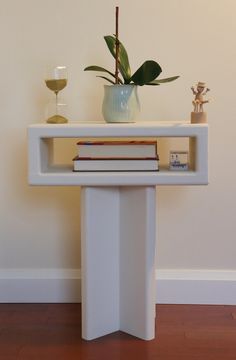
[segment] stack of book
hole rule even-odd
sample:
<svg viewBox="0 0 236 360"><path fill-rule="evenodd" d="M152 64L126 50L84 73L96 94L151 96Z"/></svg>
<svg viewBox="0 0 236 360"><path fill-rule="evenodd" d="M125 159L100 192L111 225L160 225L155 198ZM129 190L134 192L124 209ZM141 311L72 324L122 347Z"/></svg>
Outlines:
<svg viewBox="0 0 236 360"><path fill-rule="evenodd" d="M79 141L77 144L77 156L73 159L74 171L158 171L158 164L159 158L157 152L157 143L154 141L140 141L133 141L83 141Z"/></svg>

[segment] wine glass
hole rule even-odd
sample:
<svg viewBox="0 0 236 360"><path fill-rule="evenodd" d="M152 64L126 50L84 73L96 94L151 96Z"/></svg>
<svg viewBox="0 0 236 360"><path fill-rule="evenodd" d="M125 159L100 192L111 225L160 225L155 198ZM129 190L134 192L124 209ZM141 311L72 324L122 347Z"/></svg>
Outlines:
<svg viewBox="0 0 236 360"><path fill-rule="evenodd" d="M46 70L45 81L46 85L50 90L54 92L55 96L55 100L53 108L54 108L51 116L47 119L47 123L67 123L68 121L61 113L61 111L62 105L65 106L65 104L60 104L59 101L58 97L58 93L66 87L67 83L67 70L66 66L55 66L57 67L53 67Z"/></svg>

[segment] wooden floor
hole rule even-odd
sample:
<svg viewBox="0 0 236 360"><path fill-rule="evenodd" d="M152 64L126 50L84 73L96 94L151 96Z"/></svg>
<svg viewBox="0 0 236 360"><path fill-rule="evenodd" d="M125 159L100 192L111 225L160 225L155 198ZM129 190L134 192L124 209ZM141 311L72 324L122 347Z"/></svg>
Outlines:
<svg viewBox="0 0 236 360"><path fill-rule="evenodd" d="M144 341L119 332L88 342L81 339L81 309L79 304L0 304L0 360L113 360L232 360L236 360L236 306L207 306L185 305L157 305L156 339L151 341Z"/></svg>

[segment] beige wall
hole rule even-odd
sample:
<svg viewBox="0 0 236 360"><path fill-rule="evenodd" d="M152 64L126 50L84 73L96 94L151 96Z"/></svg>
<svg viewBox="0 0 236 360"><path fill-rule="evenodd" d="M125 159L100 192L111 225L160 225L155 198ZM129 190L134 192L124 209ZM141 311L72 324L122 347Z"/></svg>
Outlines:
<svg viewBox="0 0 236 360"><path fill-rule="evenodd" d="M92 74L82 72L85 66L94 63L112 67L112 60L103 41L103 35L114 33L114 8L117 2L112 0L20 0L0 0L0 57L1 83L0 87L1 121L1 155L0 188L1 195L0 260L0 275L9 269L60 268L80 268L80 252L79 189L71 187L29 187L27 183L27 148L26 129L29 124L43 121L47 101L50 95L43 82L45 66L49 64L66 64L69 69L69 83L63 94L69 105L68 113L71 121L82 121L101 120L102 82ZM210 128L209 155L210 185L206 187L159 187L158 192L159 199L158 208L158 269L224 269L236 270L235 254L236 248L235 236L236 232L235 210L236 192L235 140L236 128L236 102L235 79L236 73L235 20L236 4L234 0L149 0L145 1L129 0L120 0L120 37L130 54L130 62L134 69L146 59L156 59L163 67L163 76L181 75L180 79L173 84L139 89L143 120L188 120L192 108L190 87L199 80L206 81L211 90L211 102L207 107Z"/></svg>

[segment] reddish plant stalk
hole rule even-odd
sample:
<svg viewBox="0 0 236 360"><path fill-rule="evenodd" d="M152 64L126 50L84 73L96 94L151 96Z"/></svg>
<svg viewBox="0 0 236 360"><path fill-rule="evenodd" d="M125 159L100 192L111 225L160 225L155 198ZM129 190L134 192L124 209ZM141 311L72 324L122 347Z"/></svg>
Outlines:
<svg viewBox="0 0 236 360"><path fill-rule="evenodd" d="M116 27L115 31L116 43L115 41L116 48L115 55L116 53L115 60L115 83L118 84L119 84L119 80L118 78L119 72L118 68L119 58L119 42L118 33L119 27L118 29L119 21L119 7L116 7Z"/></svg>

